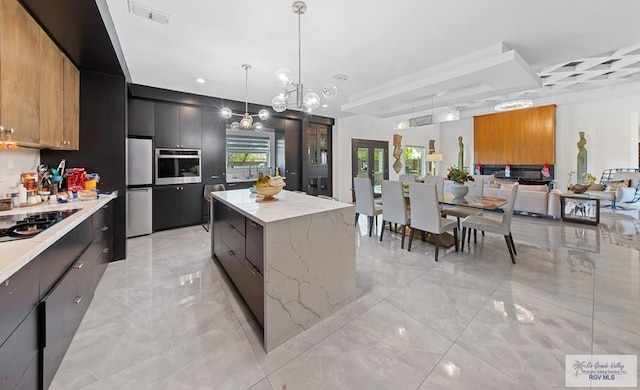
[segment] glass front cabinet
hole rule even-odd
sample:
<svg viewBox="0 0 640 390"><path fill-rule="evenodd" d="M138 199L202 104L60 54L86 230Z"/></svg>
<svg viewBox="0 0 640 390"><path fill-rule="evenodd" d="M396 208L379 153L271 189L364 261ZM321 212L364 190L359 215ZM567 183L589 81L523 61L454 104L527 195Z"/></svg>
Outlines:
<svg viewBox="0 0 640 390"><path fill-rule="evenodd" d="M331 148L331 133L330 126L321 124L309 123L305 132L305 138L304 143L306 147L306 170L307 176L306 180L307 184L307 193L311 195L325 195L332 196L331 185L330 170Z"/></svg>

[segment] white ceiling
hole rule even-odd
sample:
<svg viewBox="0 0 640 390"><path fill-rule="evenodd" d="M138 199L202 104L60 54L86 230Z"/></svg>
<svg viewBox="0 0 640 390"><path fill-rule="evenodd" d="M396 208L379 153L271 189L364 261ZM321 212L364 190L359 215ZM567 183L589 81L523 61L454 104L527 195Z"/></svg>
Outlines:
<svg viewBox="0 0 640 390"><path fill-rule="evenodd" d="M640 2L632 0L589 1L579 0L542 0L525 2L509 0L413 0L307 0L308 10L302 17L302 81L306 88L320 88L328 82L335 82L340 90L337 98L313 113L340 118L355 113L386 117L428 108L435 107L456 107L461 110L477 108L515 97L549 96L587 88L595 88L639 79L640 69L634 46L640 44L640 28L636 18L640 11ZM274 72L279 66L291 69L297 82L297 16L291 10L292 0L135 0L142 4L169 15L170 21L165 25L131 14L127 0L106 0L133 83L241 101L245 99L243 63L252 65L249 75L249 102L270 106L271 98L279 92L274 81ZM624 65L625 71L614 76L592 59L576 69L561 68L567 62L596 56L605 60L625 55L625 61L606 65L619 68ZM347 82L330 79L336 72L349 76ZM206 79L206 84L195 83L197 76ZM551 80L559 81L550 87L545 86Z"/></svg>

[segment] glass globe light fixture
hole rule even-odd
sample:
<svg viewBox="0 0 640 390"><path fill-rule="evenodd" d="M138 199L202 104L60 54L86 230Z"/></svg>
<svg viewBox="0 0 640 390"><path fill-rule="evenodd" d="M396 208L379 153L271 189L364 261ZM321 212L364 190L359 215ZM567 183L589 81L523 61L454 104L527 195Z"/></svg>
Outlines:
<svg viewBox="0 0 640 390"><path fill-rule="evenodd" d="M307 9L306 2L297 0L293 2L292 7L294 14L298 15L298 83L294 82L292 72L286 68L278 68L275 73L276 77L276 85L282 89L281 93L272 99L272 109L277 112L282 112L287 109L289 96L294 92L296 101L295 105L299 109L309 112L320 106L320 96L315 92L311 92L305 93L302 81L301 58L301 15L305 13ZM317 89L310 89L321 93L328 100L332 100L336 98L338 93L338 87L332 83L328 83L321 90Z"/></svg>
<svg viewBox="0 0 640 390"><path fill-rule="evenodd" d="M254 129L261 132L264 128L264 124L258 122L254 124L253 117L258 117L262 120L265 120L269 118L269 113L266 109L262 109L256 114L249 114L248 109L248 71L252 66L243 63L242 67L245 71L245 91L246 95L245 102L245 114L235 114L231 109L226 107L221 109L220 112L221 116L225 119L229 119L233 116L238 116L243 118L238 122L236 121L231 124L231 130L249 130Z"/></svg>
<svg viewBox="0 0 640 390"><path fill-rule="evenodd" d="M287 108L287 101L285 97L281 95L276 95L272 100L272 108L277 112L282 112L286 110Z"/></svg>
<svg viewBox="0 0 640 390"><path fill-rule="evenodd" d="M313 110L318 108L320 104L320 98L318 94L314 92L309 92L304 96L303 105L307 110Z"/></svg>

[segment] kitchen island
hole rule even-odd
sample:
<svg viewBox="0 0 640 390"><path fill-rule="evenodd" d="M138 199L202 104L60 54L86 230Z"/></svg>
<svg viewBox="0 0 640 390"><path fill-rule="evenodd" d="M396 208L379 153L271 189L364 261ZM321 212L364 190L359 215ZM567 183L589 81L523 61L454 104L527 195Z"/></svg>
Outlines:
<svg viewBox="0 0 640 390"><path fill-rule="evenodd" d="M284 190L276 196L276 201L260 203L248 189L212 192L211 219L212 255L218 259L253 313L263 326L264 348L268 352L329 316L353 300L355 296L355 252L354 205L333 201Z"/></svg>

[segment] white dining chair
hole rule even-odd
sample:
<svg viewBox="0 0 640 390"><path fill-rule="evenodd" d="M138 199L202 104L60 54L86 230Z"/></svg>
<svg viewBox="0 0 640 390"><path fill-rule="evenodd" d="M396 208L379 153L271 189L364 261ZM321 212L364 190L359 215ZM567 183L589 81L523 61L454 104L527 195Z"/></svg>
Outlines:
<svg viewBox="0 0 640 390"><path fill-rule="evenodd" d="M468 229L474 229L503 235L512 261L515 265L515 256L517 253L511 231L511 224L514 206L518 190L518 184L514 184L501 220L496 219L483 216L470 216L465 218L462 222L462 251L464 251L465 236Z"/></svg>
<svg viewBox="0 0 640 390"><path fill-rule="evenodd" d="M404 247L406 232L406 227L410 225L410 220L405 202L404 192L402 183L399 181L395 181L383 180L382 183L382 209L382 228L380 232L380 241L382 241L384 232L385 222L388 222L390 230L393 231L392 223L396 225L400 223L402 232L401 247L402 250Z"/></svg>
<svg viewBox="0 0 640 390"><path fill-rule="evenodd" d="M461 223L461 218L465 218L472 215L480 216L484 215L483 214L482 210L461 206L456 206L452 207L447 207L443 208L442 213L443 216L451 216L456 217L457 223L459 229L461 228L460 221ZM467 199L483 196L483 191L484 185L483 181L470 181L465 184L469 190L467 197Z"/></svg>
<svg viewBox="0 0 640 390"><path fill-rule="evenodd" d="M362 178L356 177L354 180L354 186L356 203L355 212L355 221L357 225L360 214L368 216L369 237L372 237L374 218L377 226L377 216L382 214L382 205L376 204L374 202L373 193L373 189L369 178Z"/></svg>
<svg viewBox="0 0 640 390"><path fill-rule="evenodd" d="M459 245L457 231L457 225L455 221L449 220L441 217L439 205L437 186L433 184L413 183L409 183L409 190L411 205L411 227L408 248L409 252L411 249L414 230L418 230L431 233L435 235L435 261L438 261L438 257L440 242L440 235L452 229L454 237L456 253L458 251Z"/></svg>
<svg viewBox="0 0 640 390"><path fill-rule="evenodd" d="M400 174L399 177L399 182L404 183L402 184L414 182L418 181L418 176L414 174Z"/></svg>

